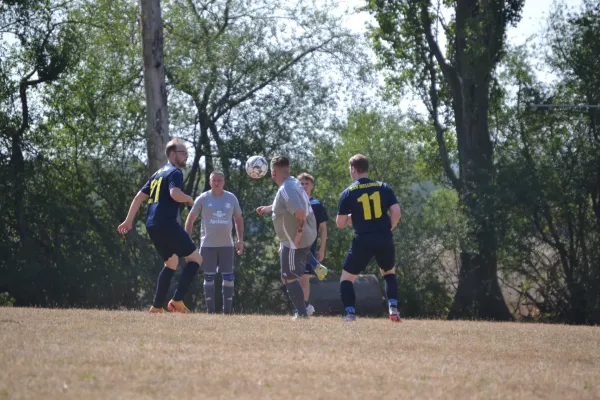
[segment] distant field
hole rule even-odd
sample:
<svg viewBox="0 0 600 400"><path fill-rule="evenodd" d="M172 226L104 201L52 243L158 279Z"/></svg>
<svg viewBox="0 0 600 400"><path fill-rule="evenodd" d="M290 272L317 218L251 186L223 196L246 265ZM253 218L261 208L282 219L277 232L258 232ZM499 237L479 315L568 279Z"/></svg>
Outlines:
<svg viewBox="0 0 600 400"><path fill-rule="evenodd" d="M0 399L197 399L201 398L236 399L397 399L401 398L476 399L600 399L600 328L550 325L412 320L394 324L384 319L361 319L354 323L344 323L336 318L314 318L308 321L293 321L288 317L259 316L149 315L145 312L0 308Z"/></svg>

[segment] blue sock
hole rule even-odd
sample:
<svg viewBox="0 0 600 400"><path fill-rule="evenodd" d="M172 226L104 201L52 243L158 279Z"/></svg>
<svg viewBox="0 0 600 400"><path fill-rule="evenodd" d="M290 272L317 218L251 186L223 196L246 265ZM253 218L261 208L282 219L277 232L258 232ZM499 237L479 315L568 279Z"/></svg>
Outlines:
<svg viewBox="0 0 600 400"><path fill-rule="evenodd" d="M165 306L164 305L168 290L173 276L175 272L175 270L170 269L163 265L163 268L159 274L157 281L157 285L154 299L153 306L157 308L161 308Z"/></svg>
<svg viewBox="0 0 600 400"><path fill-rule="evenodd" d="M355 293L354 289L353 282L345 280L340 283L340 289L341 299L343 304L346 309L351 308L354 310L355 306Z"/></svg>
<svg viewBox="0 0 600 400"><path fill-rule="evenodd" d="M308 258L307 264L313 269L319 264L319 262L312 253L309 253Z"/></svg>
<svg viewBox="0 0 600 400"><path fill-rule="evenodd" d="M355 314L355 308L353 307L347 306L349 307L345 307L345 312L348 314Z"/></svg>
<svg viewBox="0 0 600 400"><path fill-rule="evenodd" d="M398 290L398 286L397 279L395 274L390 274L382 276L385 280L386 292L387 297L389 306L393 306L397 308Z"/></svg>
<svg viewBox="0 0 600 400"><path fill-rule="evenodd" d="M199 264L190 260L185 266L181 274L178 285L173 297L173 300L178 301L182 301L184 298L197 272L199 268Z"/></svg>

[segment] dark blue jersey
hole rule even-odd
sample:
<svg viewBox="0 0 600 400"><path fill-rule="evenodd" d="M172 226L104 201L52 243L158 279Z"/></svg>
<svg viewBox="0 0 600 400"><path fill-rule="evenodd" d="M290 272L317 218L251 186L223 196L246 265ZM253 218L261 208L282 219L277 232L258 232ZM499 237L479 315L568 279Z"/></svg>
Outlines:
<svg viewBox="0 0 600 400"><path fill-rule="evenodd" d="M339 200L338 211L338 215L346 215L351 214L353 228L356 234L369 233L389 233L391 230L391 220L388 214L388 209L393 205L398 203L397 199L392 189L387 184L366 178L361 178L343 191Z"/></svg>
<svg viewBox="0 0 600 400"><path fill-rule="evenodd" d="M183 174L181 170L168 162L164 167L154 173L142 188L141 191L149 196L146 217L146 226L154 226L179 223L179 203L174 200L170 194L170 188L176 188L183 189Z"/></svg>
<svg viewBox="0 0 600 400"><path fill-rule="evenodd" d="M328 216L325 207L321 201L315 198L311 197L310 200L311 207L315 216L317 225L317 232L319 232L321 222L322 223L328 221ZM311 246L311 250L314 254L316 251L317 238Z"/></svg>
<svg viewBox="0 0 600 400"><path fill-rule="evenodd" d="M328 216L325 208L322 202L319 200L315 198L311 197L310 199L310 203L317 222L317 227L323 222L329 221L328 220Z"/></svg>

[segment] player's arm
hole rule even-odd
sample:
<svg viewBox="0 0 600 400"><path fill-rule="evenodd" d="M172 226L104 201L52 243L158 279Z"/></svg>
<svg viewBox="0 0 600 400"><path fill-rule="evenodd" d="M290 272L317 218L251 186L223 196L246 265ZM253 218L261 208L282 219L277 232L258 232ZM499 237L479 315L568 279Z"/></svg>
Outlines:
<svg viewBox="0 0 600 400"><path fill-rule="evenodd" d="M239 216L235 216L233 217L235 226L236 227L237 243L236 247L237 249L237 255L241 255L243 251L243 241L244 229L243 218L240 214Z"/></svg>
<svg viewBox="0 0 600 400"><path fill-rule="evenodd" d="M260 215L262 215L267 214L272 212L273 206L271 205L267 206L261 206L256 209L256 212Z"/></svg>
<svg viewBox="0 0 600 400"><path fill-rule="evenodd" d="M192 231L194 223L197 218L197 215L190 212L187 217L186 220L184 229L190 236L192 235Z"/></svg>
<svg viewBox="0 0 600 400"><path fill-rule="evenodd" d="M325 255L326 246L327 240L327 225L326 221L319 223L320 246L319 250L317 254L317 259L319 262L323 260Z"/></svg>
<svg viewBox="0 0 600 400"><path fill-rule="evenodd" d="M338 214L336 218L336 224L338 228L345 228L348 224L349 219L349 215L340 215Z"/></svg>
<svg viewBox="0 0 600 400"><path fill-rule="evenodd" d="M184 228L187 233L191 236L194 223L198 216L201 214L202 210L202 203L201 196L200 196L195 200L194 204L187 217L186 220Z"/></svg>
<svg viewBox="0 0 600 400"><path fill-rule="evenodd" d="M236 246L237 254L240 255L243 253L243 243L244 227L242 214L242 210L239 204L238 198L234 196L233 218L236 229L237 241Z"/></svg>
<svg viewBox="0 0 600 400"><path fill-rule="evenodd" d="M286 201L286 210L295 216L297 224L297 231L296 231L294 243L298 246L302 239L303 231L305 224L307 213L306 206L310 207L301 197L299 193L295 189L286 190L288 198ZM306 197L306 202L309 199ZM305 196L304 192L301 193Z"/></svg>
<svg viewBox="0 0 600 400"><path fill-rule="evenodd" d="M391 230L393 230L399 222L401 217L401 213L399 204L396 196L391 187L386 184L384 184L386 190L388 194L389 202L391 205L388 209L390 214L391 226Z"/></svg>
<svg viewBox="0 0 600 400"><path fill-rule="evenodd" d="M118 232L125 234L132 229L134 219L142 203L149 198L149 195L140 190L136 195L133 200L131 204L125 221L118 226Z"/></svg>
<svg viewBox="0 0 600 400"><path fill-rule="evenodd" d="M181 189L177 187L172 187L169 191L171 198L177 202L182 203L184 203L190 206L194 206L194 201L191 196L185 194Z"/></svg>
<svg viewBox="0 0 600 400"><path fill-rule="evenodd" d="M401 216L401 212L400 207L398 203L397 203L390 206L389 211L390 211L391 227L392 231L394 229L400 220Z"/></svg>
<svg viewBox="0 0 600 400"><path fill-rule="evenodd" d="M184 193L179 187L183 187L183 174L179 169L170 175L168 185L171 198L177 202L186 204L190 206L194 206L194 201L192 197Z"/></svg>
<svg viewBox="0 0 600 400"><path fill-rule="evenodd" d="M336 226L339 228L344 228L350 225L351 227L351 220L350 218L351 212L350 208L348 204L347 196L347 192L345 190L340 197L338 204L338 213L336 217Z"/></svg>

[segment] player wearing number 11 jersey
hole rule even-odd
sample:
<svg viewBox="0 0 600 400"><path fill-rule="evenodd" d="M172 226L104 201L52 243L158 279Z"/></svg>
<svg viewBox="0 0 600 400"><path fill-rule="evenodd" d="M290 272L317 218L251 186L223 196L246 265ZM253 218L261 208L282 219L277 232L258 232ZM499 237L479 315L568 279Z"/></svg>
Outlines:
<svg viewBox="0 0 600 400"><path fill-rule="evenodd" d="M341 298L345 308L345 321L355 321L355 294L353 284L358 274L364 271L370 261L374 257L382 273L386 286L386 292L388 299L390 319L397 322L401 322L397 306L398 292L398 286L395 271L395 249L393 241L392 231L400 220L400 208L396 197L392 189L387 184L369 179L368 175L369 163L367 158L359 153L349 160L351 178L355 182L344 190L340 196L336 224L340 228L352 225L354 229L354 237L344 262L340 286Z"/></svg>
<svg viewBox="0 0 600 400"><path fill-rule="evenodd" d="M126 220L117 228L120 233L125 234L131 230L134 219L142 203L147 200L146 229L156 249L164 261L164 266L158 278L156 291L153 305L150 310L151 313L160 313L164 311L163 307L171 281L178 264L178 257L184 257L187 262L181 274L177 288L172 299L168 304L168 310L176 312L189 312L183 301L185 295L202 262L202 258L198 252L191 238L179 223L179 206L181 202L193 206L194 200L183 192L183 174L180 168L185 167L188 156L186 146L182 140L176 138L167 143L166 154L169 162L163 167L153 174L137 194L132 202Z"/></svg>

